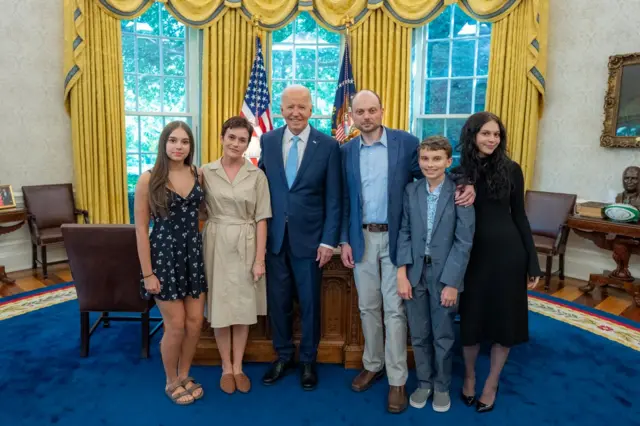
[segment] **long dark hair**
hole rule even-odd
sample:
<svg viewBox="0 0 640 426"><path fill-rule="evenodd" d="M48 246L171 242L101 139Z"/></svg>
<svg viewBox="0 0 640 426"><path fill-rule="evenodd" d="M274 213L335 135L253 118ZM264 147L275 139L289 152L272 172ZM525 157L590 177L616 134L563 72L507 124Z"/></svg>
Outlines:
<svg viewBox="0 0 640 426"><path fill-rule="evenodd" d="M189 137L190 152L184 160L184 165L192 166L195 147L193 134L189 126L184 121L174 121L167 124L160 135L158 146L158 151L155 164L151 171L149 183L149 204L151 212L157 216L166 216L168 213L168 207L169 197L166 189L168 181L169 167L170 160L166 153L166 146L168 139L172 132L178 128L183 128Z"/></svg>
<svg viewBox="0 0 640 426"><path fill-rule="evenodd" d="M507 153L507 135L505 127L499 117L492 113L485 111L469 116L462 129L458 149L460 153L460 163L465 174L475 182L483 175L489 191L489 197L493 199L499 199L508 195L510 191L509 167L511 163ZM476 142L477 135L485 124L492 121L496 122L500 131L500 143L493 153L486 157L481 157Z"/></svg>

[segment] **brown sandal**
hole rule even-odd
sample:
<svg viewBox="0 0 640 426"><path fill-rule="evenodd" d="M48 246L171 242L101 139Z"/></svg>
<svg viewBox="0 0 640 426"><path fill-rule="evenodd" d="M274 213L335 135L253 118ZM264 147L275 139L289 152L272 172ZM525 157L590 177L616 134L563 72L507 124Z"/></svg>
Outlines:
<svg viewBox="0 0 640 426"><path fill-rule="evenodd" d="M243 373L235 375L234 376L235 384L238 391L242 393L247 393L250 391L251 387L251 383L249 378Z"/></svg>
<svg viewBox="0 0 640 426"><path fill-rule="evenodd" d="M176 384L170 385L165 390L166 395L177 405L189 405L195 402L195 400L191 394L191 393L186 390L179 392L174 394L176 389L182 386L181 382ZM192 399L185 401L180 401L180 398L184 397L189 395Z"/></svg>
<svg viewBox="0 0 640 426"><path fill-rule="evenodd" d="M222 391L228 394L233 394L236 390L236 385L233 374L223 374L220 380L220 387Z"/></svg>
<svg viewBox="0 0 640 426"><path fill-rule="evenodd" d="M194 400L198 400L202 398L204 395L204 391L201 384L197 383L191 376L188 377L181 381L181 385L191 394L194 399ZM194 395L194 392L199 389L201 389L201 391L199 395L198 396ZM192 385L188 387L186 386L191 383Z"/></svg>

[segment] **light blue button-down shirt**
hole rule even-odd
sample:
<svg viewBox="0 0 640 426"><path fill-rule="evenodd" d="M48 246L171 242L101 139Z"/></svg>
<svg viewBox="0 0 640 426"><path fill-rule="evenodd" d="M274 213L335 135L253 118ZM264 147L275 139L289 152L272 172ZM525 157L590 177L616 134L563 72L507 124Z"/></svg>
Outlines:
<svg viewBox="0 0 640 426"><path fill-rule="evenodd" d="M387 224L388 194L388 161L387 138L386 131L383 127L383 131L380 140L375 142L371 145L366 145L360 139L360 167L362 196L363 224Z"/></svg>
<svg viewBox="0 0 640 426"><path fill-rule="evenodd" d="M425 256L430 254L429 248L433 229L438 201L440 194L442 186L443 181L432 191L430 191L430 186L428 181L426 181L427 199L427 223L428 225L425 252Z"/></svg>

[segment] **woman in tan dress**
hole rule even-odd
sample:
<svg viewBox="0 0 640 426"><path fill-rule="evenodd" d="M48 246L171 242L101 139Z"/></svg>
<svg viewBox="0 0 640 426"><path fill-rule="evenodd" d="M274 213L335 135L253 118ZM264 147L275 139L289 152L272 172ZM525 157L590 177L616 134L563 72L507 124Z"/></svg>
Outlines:
<svg viewBox="0 0 640 426"><path fill-rule="evenodd" d="M250 390L250 381L241 368L250 325L257 323L257 315L267 315L265 273L265 261L267 226L266 219L271 217L270 195L266 177L263 172L244 157L253 131L251 124L244 117L232 117L223 124L221 135L223 154L221 158L202 167L207 214L208 218L203 229L203 239L205 271L209 287L206 315L215 333L217 344L222 361L221 389L228 394L237 391L245 393Z"/></svg>

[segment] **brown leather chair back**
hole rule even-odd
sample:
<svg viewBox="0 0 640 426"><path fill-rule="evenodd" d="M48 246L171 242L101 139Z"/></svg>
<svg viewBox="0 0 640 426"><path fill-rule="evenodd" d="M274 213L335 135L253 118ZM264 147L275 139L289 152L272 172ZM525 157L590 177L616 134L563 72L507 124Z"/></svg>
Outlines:
<svg viewBox="0 0 640 426"><path fill-rule="evenodd" d="M128 225L63 224L61 228L77 293L81 311L143 312L155 303L145 300L140 295L140 267L137 250L135 225Z"/></svg>
<svg viewBox="0 0 640 426"><path fill-rule="evenodd" d="M50 185L23 186L22 190L27 211L35 217L35 222L38 229L52 228L56 228L60 226L64 223L76 223L74 196L71 184L54 184Z"/></svg>
<svg viewBox="0 0 640 426"><path fill-rule="evenodd" d="M577 195L573 194L534 191L528 190L525 196L525 209L533 234L548 237L555 240L558 236L567 220L569 215L573 213L575 206Z"/></svg>

